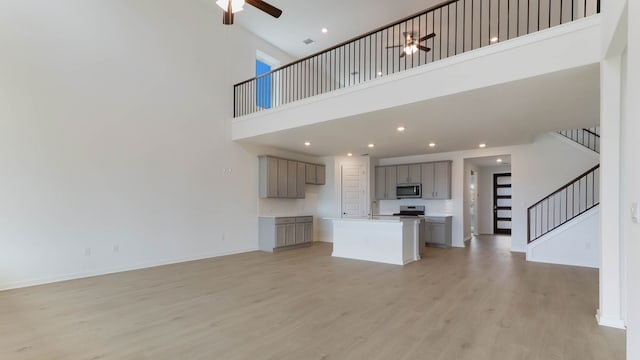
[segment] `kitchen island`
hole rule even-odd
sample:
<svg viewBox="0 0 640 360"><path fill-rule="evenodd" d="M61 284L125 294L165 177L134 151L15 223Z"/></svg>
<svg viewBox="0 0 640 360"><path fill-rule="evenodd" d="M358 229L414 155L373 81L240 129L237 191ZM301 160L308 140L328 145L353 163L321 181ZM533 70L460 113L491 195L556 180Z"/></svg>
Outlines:
<svg viewBox="0 0 640 360"><path fill-rule="evenodd" d="M415 261L420 260L419 224L420 220L416 218L404 218L390 217L348 218L331 218L333 225L333 251L332 256L337 257L378 262L391 264L402 265Z"/></svg>

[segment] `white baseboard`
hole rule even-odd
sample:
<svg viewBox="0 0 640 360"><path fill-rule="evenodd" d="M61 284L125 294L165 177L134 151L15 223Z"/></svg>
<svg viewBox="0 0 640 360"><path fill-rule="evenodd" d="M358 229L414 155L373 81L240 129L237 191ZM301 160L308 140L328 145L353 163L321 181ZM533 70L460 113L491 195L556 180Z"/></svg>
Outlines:
<svg viewBox="0 0 640 360"><path fill-rule="evenodd" d="M224 251L200 255L181 258L164 260L127 266L116 267L100 269L91 271L74 273L42 278L17 281L18 282L0 283L0 291L22 288L53 283L84 278L136 270L174 264L200 260L249 252L260 250L257 248L240 249Z"/></svg>
<svg viewBox="0 0 640 360"><path fill-rule="evenodd" d="M599 310L598 310L595 316L597 321L600 326L604 326L609 327L620 329L626 329L626 327L625 322L621 319L608 318L601 315Z"/></svg>

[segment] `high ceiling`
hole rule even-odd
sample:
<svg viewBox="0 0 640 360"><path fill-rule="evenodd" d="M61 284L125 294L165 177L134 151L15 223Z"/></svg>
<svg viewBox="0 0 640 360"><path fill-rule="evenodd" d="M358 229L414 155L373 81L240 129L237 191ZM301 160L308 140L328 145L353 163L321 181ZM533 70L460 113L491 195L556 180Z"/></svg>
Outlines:
<svg viewBox="0 0 640 360"><path fill-rule="evenodd" d="M266 0L271 4L283 10L282 17L276 19L250 6L245 6L243 11L237 14L234 22L244 27L253 33L293 56L299 58L307 56L372 30L428 8L444 0L413 0L393 1L371 0L324 0L320 1L300 0ZM312 45L305 45L302 41L309 38L315 41ZM323 27L329 28L327 35L320 32Z"/></svg>
<svg viewBox="0 0 640 360"><path fill-rule="evenodd" d="M383 110L252 137L241 141L317 156L344 155L350 153L357 155L367 154L380 158L475 149L482 143L486 143L488 147L507 146L530 143L536 135L551 131L596 126L599 121L599 65L591 65L498 85ZM403 133L396 130L399 125L407 129ZM428 146L429 142L437 143L434 148ZM368 143L373 143L376 147L368 148ZM305 141L311 142L311 146L304 146Z"/></svg>
<svg viewBox="0 0 640 360"><path fill-rule="evenodd" d="M530 143L535 135L550 131L598 125L599 119L599 65L583 67L445 97L307 126L303 126L242 140L244 142L269 146L315 156L355 154L368 154L378 158L474 149L483 141L490 147ZM393 2L376 0L324 1L294 0L267 0L283 10L282 18L275 19L250 6L236 16L236 23L297 58L312 54L442 2L444 0L410 0ZM302 41L308 38L315 40L314 45L305 45ZM401 133L395 131L400 124L408 129ZM321 34L321 27L329 28L328 34ZM306 140L313 143L308 147L302 145ZM367 143L376 143L373 149L367 147ZM432 148L427 145L432 141L438 144Z"/></svg>

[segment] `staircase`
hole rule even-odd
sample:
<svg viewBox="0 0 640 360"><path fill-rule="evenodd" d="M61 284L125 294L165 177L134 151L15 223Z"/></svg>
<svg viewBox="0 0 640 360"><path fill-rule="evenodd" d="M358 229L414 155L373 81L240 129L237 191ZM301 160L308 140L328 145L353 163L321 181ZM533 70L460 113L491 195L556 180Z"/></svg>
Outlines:
<svg viewBox="0 0 640 360"><path fill-rule="evenodd" d="M528 208L527 212L528 230L527 260L531 261L546 262L580 266L599 267L599 208L599 189L600 165L598 164L557 189ZM600 145L600 135L599 127L559 131L559 134L594 152L599 153Z"/></svg>

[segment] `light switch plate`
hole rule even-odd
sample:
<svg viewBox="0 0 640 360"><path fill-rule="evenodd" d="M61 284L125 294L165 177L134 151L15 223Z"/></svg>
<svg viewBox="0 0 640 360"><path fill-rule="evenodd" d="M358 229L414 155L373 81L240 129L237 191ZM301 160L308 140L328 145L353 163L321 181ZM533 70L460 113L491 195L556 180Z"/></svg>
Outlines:
<svg viewBox="0 0 640 360"><path fill-rule="evenodd" d="M637 202L633 202L631 208L631 214L632 222L636 224L640 223L640 215L639 211L638 204Z"/></svg>

